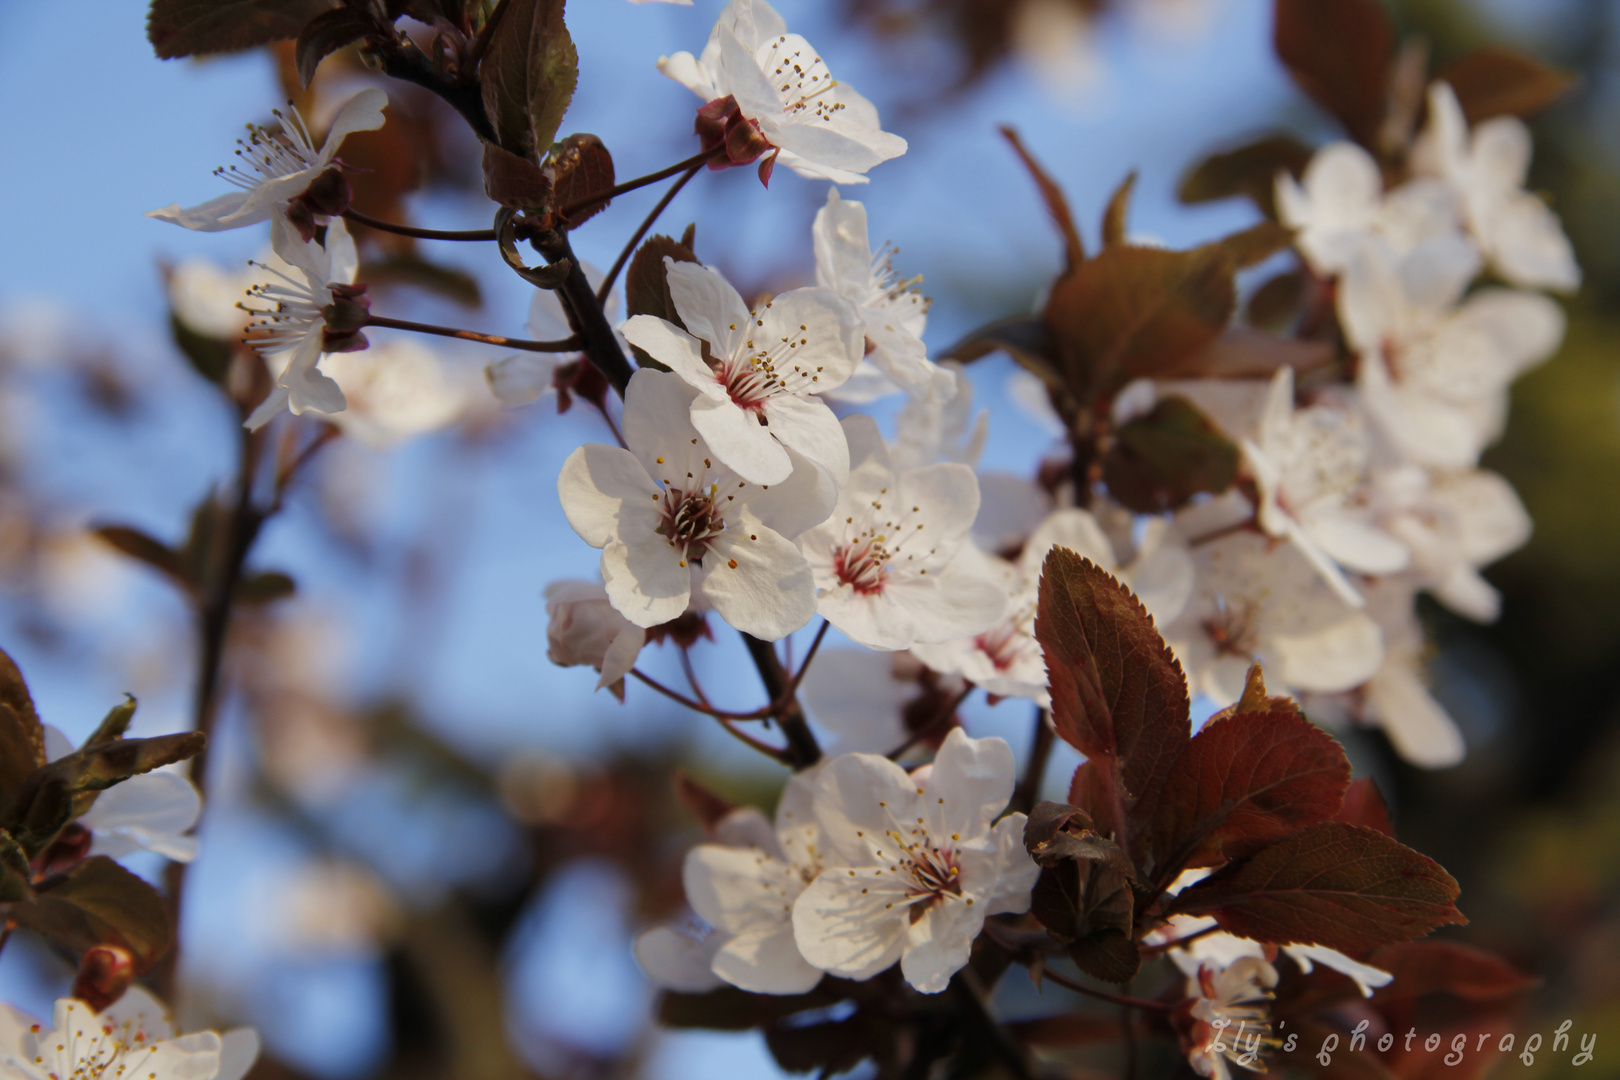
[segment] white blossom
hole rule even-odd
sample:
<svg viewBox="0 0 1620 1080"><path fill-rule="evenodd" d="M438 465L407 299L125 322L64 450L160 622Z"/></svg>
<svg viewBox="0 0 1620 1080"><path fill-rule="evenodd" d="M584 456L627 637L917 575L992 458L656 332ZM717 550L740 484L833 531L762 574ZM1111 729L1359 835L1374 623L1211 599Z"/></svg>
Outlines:
<svg viewBox="0 0 1620 1080"><path fill-rule="evenodd" d="M622 700L624 678L632 668L646 639L646 630L631 623L613 607L605 587L594 581L560 580L547 585L545 592L548 618L548 657L559 666L591 666L601 674L596 689L609 688Z"/></svg>
<svg viewBox="0 0 1620 1080"><path fill-rule="evenodd" d="M645 975L658 987L682 993L704 993L726 985L725 981L713 973L712 965L725 936L695 916L651 927L638 934L632 945L633 956Z"/></svg>
<svg viewBox="0 0 1620 1080"><path fill-rule="evenodd" d="M389 449L409 439L447 427L462 414L468 402L468 392L438 353L412 339L394 339L376 344L364 351L340 352L327 355L321 367L342 390L347 407L332 420L351 439L377 450Z"/></svg>
<svg viewBox="0 0 1620 1080"><path fill-rule="evenodd" d="M1232 1064L1257 1072L1265 1072L1263 1056L1271 1031L1269 1007L1279 977L1274 967L1264 959L1244 955L1226 966L1202 965L1188 981L1188 992L1195 1000L1189 1011L1194 1022L1189 1040L1188 1059L1195 1073L1213 1080L1230 1080Z"/></svg>
<svg viewBox="0 0 1620 1080"><path fill-rule="evenodd" d="M806 961L795 942L793 907L797 898L822 870L820 828L811 809L811 796L820 768L798 773L790 779L779 801L774 827L752 807L730 812L716 827L718 843L700 845L688 851L682 872L686 896L694 911L713 929L714 951L709 965L714 975L738 987L758 993L787 994L807 992L819 982L823 972Z"/></svg>
<svg viewBox="0 0 1620 1080"><path fill-rule="evenodd" d="M664 364L698 391L690 410L691 421L721 462L753 484L780 484L792 470L790 450L827 470L841 484L849 474L849 452L835 414L816 396L845 382L862 357L862 329L853 307L829 290L817 288L795 289L768 300L759 311L750 311L734 288L713 268L665 258L670 293L685 330L655 316L635 315L622 326L625 338ZM718 364L712 368L704 359L702 343L708 343Z"/></svg>
<svg viewBox="0 0 1620 1080"><path fill-rule="evenodd" d="M252 1028L238 1028L221 1035L211 1030L181 1035L174 1028L163 1006L143 988L133 985L114 1003L98 1015L87 1003L71 998L57 999L50 1025L43 1024L9 1005L0 1005L0 1075L10 1080L62 1080L66 1078L138 1077L159 1080L241 1080L258 1056L259 1036Z"/></svg>
<svg viewBox="0 0 1620 1080"><path fill-rule="evenodd" d="M842 487L831 516L802 536L800 543L815 576L818 613L856 642L877 649L903 649L919 641L943 641L979 632L993 624L1003 612L1008 597L999 583L956 558L966 546L979 501L976 481L970 467L944 462L901 472L896 469L872 418L854 415L843 422L852 460L848 483Z"/></svg>
<svg viewBox="0 0 1620 1080"><path fill-rule="evenodd" d="M185 210L174 204L148 212L147 216L171 222L193 230L218 231L256 224L267 220L308 189L309 185L332 163L344 139L354 131L375 130L383 126L387 96L382 90L370 87L347 101L334 117L322 146L317 149L306 125L296 109L273 113L281 123L278 132L250 125L247 140L239 140L237 154L243 164L216 170L216 174L239 189Z"/></svg>
<svg viewBox="0 0 1620 1080"><path fill-rule="evenodd" d="M973 385L957 363L949 362L936 369L953 380L939 393L910 395L895 417L896 438L890 452L898 469L907 470L942 461L958 463L976 468L987 440L989 409L981 409L975 415Z"/></svg>
<svg viewBox="0 0 1620 1080"><path fill-rule="evenodd" d="M1581 275L1571 245L1554 213L1539 197L1524 190L1532 152L1532 140L1527 127L1517 117L1505 116L1488 119L1470 130L1454 91L1446 82L1432 83L1428 96L1428 123L1414 147L1413 164L1416 171L1444 179L1459 195L1469 227L1494 268L1513 286L1570 291L1580 286Z"/></svg>
<svg viewBox="0 0 1620 1080"><path fill-rule="evenodd" d="M952 396L958 375L930 362L922 339L929 303L915 288L920 278L899 280L891 262L898 251L886 244L874 252L869 238L866 210L861 202L842 200L836 188L829 189L827 203L816 214L813 233L817 285L832 290L856 307L864 324L867 358L885 375L911 394L943 399Z"/></svg>
<svg viewBox="0 0 1620 1080"><path fill-rule="evenodd" d="M179 862L188 862L195 858L198 847L197 837L188 834L196 824L202 812L202 797L191 781L181 774L168 771L155 771L133 776L98 793L90 809L78 817L77 823L92 833L92 840L87 854L120 858L139 850L147 850ZM47 760L56 760L74 751L72 743L53 725L43 725Z"/></svg>
<svg viewBox="0 0 1620 1080"><path fill-rule="evenodd" d="M1458 765L1466 755L1466 746L1455 720L1431 694L1427 684L1426 657L1429 644L1413 608L1414 583L1405 576L1377 581L1368 591L1369 613L1378 623L1385 646L1385 661L1350 701L1350 710L1361 722L1381 727L1399 754L1408 761L1423 768L1444 768Z"/></svg>
<svg viewBox="0 0 1620 1080"><path fill-rule="evenodd" d="M1014 791L1015 769L1011 750L1001 738L973 739L957 728L947 737L933 763L920 778L878 755L848 754L826 763L816 784L814 806L825 852L820 876L794 902L793 923L798 946L805 959L828 972L854 979L868 979L899 961L906 980L922 993L940 993L966 961L988 915L1026 911L1039 870L1022 845L1025 815L1016 812L997 820Z"/></svg>
<svg viewBox="0 0 1620 1080"><path fill-rule="evenodd" d="M1256 520L1267 534L1289 540L1342 599L1356 607L1364 603L1340 567L1368 573L1387 574L1403 569L1410 555L1402 543L1371 523L1364 492L1369 449L1357 412L1327 402L1295 410L1292 367L1281 367L1273 379L1256 441L1244 440L1241 445L1260 494Z"/></svg>
<svg viewBox="0 0 1620 1080"><path fill-rule="evenodd" d="M567 520L587 543L602 549L602 574L611 604L634 625L648 628L678 617L698 593L731 625L761 638L778 639L803 626L816 611L811 568L791 539L827 515L835 496L825 472L799 458L784 483L765 486L749 483L716 459L688 418L697 393L675 375L644 368L633 376L626 395L623 428L629 449L590 443L575 450L565 462L557 483Z"/></svg>
<svg viewBox="0 0 1620 1080"><path fill-rule="evenodd" d="M348 404L340 385L317 366L328 348L326 309L334 302L334 286L351 286L359 265L355 243L340 219L328 226L324 244L303 241L292 227L278 220L272 231L276 253L294 269L287 273L267 264L262 268L278 280L254 287L249 296L272 306L248 309L259 318L249 328L257 332L248 342L263 355L276 379L275 388L247 419L249 429L258 429L286 408L298 415L309 410L327 414L340 413Z"/></svg>
<svg viewBox="0 0 1620 1080"><path fill-rule="evenodd" d="M783 18L763 0L732 0L720 15L700 57L683 52L659 59L659 71L695 92L705 103L733 97L740 111L779 152L779 162L806 177L842 183L864 183L868 169L906 152L906 140L882 130L876 108L847 84L834 78L815 49L801 35L788 33Z"/></svg>

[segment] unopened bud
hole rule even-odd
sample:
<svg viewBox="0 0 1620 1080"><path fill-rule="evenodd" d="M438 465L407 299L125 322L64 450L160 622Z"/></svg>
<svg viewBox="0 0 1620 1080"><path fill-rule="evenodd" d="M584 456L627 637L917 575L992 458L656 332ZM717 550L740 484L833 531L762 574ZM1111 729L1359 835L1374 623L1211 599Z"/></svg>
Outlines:
<svg viewBox="0 0 1620 1080"><path fill-rule="evenodd" d="M116 945L98 945L86 951L82 958L70 995L87 1003L97 1013L102 1012L120 999L131 984L134 974L133 956L126 950Z"/></svg>

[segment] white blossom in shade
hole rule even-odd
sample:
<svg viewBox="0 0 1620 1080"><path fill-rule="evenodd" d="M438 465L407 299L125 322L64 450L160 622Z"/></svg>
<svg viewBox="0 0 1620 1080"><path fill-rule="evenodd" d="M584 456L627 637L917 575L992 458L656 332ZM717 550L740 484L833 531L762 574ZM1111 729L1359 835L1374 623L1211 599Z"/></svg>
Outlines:
<svg viewBox="0 0 1620 1080"><path fill-rule="evenodd" d="M835 415L817 395L840 386L854 371L862 355L862 329L854 308L828 289L797 288L768 300L758 311L750 311L734 288L713 268L664 258L672 300L686 330L655 316L635 315L621 327L626 339L669 368L698 391L690 410L691 422L721 462L753 484L778 484L792 472L791 451L828 471L839 484L849 475L849 451ZM705 361L702 343L707 342L717 362L713 368Z"/></svg>
<svg viewBox="0 0 1620 1080"><path fill-rule="evenodd" d="M699 845L688 852L682 871L687 900L699 917L711 926L719 942L709 966L716 977L755 993L788 994L807 992L819 982L823 972L806 961L795 942L793 903L822 870L823 858L820 827L812 810L812 792L822 768L798 773L790 779L779 801L774 827L755 809L734 810L715 827L719 843Z"/></svg>
<svg viewBox="0 0 1620 1080"><path fill-rule="evenodd" d="M801 35L789 33L781 16L763 0L732 0L720 15L699 58L685 51L659 59L659 71L695 92L706 103L732 96L740 111L779 152L779 162L805 177L843 183L865 183L865 173L877 164L906 153L906 140L882 130L876 108L847 84L834 78L815 49Z"/></svg>
<svg viewBox="0 0 1620 1080"><path fill-rule="evenodd" d="M651 927L637 935L632 946L633 955L642 971L657 987L682 993L704 993L726 985L725 980L714 974L712 962L727 937L693 916L680 921Z"/></svg>
<svg viewBox="0 0 1620 1080"><path fill-rule="evenodd" d="M1292 690L1331 693L1357 688L1379 670L1385 657L1379 626L1365 611L1348 607L1292 545L1284 545L1255 532L1237 532L1191 546L1196 584L1181 616L1161 630L1187 675L1191 691L1208 695L1223 707L1239 699L1248 667L1257 660L1264 661L1267 678Z"/></svg>
<svg viewBox="0 0 1620 1080"><path fill-rule="evenodd" d="M1128 566L1116 555L1116 547L1090 512L1075 507L1054 511L1029 537L1016 563L985 554L978 555L999 578L1013 599L1005 617L981 634L938 644L918 644L911 651L934 670L961 676L992 694L1033 699L1044 706L1049 704L1044 656L1033 632L1039 597L1039 581L1045 559L1053 547L1064 547L1093 561L1129 585L1159 625L1167 625L1179 615L1193 589L1193 565L1187 550L1169 534L1168 522L1153 518L1144 523L1140 542Z"/></svg>
<svg viewBox="0 0 1620 1080"><path fill-rule="evenodd" d="M557 367L579 359L579 354L523 352L489 362L485 369L486 380L494 396L504 404L513 406L530 404L555 389L554 378ZM556 290L536 288L530 302L528 328L532 339L541 341L562 340L573 333ZM619 290L611 289L603 305L603 313L611 325L617 320L620 301ZM583 260L580 265L593 289L599 288L603 278L602 270Z"/></svg>
<svg viewBox="0 0 1620 1080"><path fill-rule="evenodd" d="M258 1056L260 1039L252 1028L239 1028L220 1034L212 1031L178 1034L161 1003L139 985L130 987L117 1001L98 1014L85 1002L71 998L57 999L50 1025L40 1023L10 1005L0 1005L0 1074L15 1080L66 1080L125 1077L162 1080L242 1080Z"/></svg>
<svg viewBox="0 0 1620 1080"><path fill-rule="evenodd" d="M326 308L334 302L333 286L352 285L359 264L356 247L342 220L337 220L326 229L325 244L302 240L291 226L279 220L273 227L273 242L277 255L292 267L289 273L268 265L261 267L275 279L250 291L251 300L270 306L247 309L257 316L248 342L262 354L276 379L275 387L247 419L249 429L258 429L286 408L298 415L308 410L333 415L347 407L342 387L318 367L327 345Z"/></svg>
<svg viewBox="0 0 1620 1080"><path fill-rule="evenodd" d="M1359 415L1351 409L1324 402L1304 409L1295 409L1292 368L1282 367L1273 378L1256 441L1244 440L1241 445L1260 494L1256 520L1267 534L1288 540L1346 603L1359 607L1363 602L1341 568L1386 575L1403 569L1411 557L1403 544L1372 523L1364 494L1370 448Z"/></svg>
<svg viewBox="0 0 1620 1080"><path fill-rule="evenodd" d="M1194 1022L1187 1049L1189 1063L1196 1073L1214 1080L1231 1080L1233 1064L1255 1072L1266 1072L1263 1057L1271 1038L1270 1004L1279 977L1274 967L1264 959L1243 955L1224 967L1205 963L1188 980L1188 994L1195 999L1190 1011Z"/></svg>
<svg viewBox="0 0 1620 1080"><path fill-rule="evenodd" d="M559 580L547 585L545 592L549 622L547 631L549 659L560 666L590 666L601 674L596 689L608 688L622 700L624 678L633 667L646 638L646 630L631 623L613 607L604 586L595 581Z"/></svg>
<svg viewBox="0 0 1620 1080"><path fill-rule="evenodd" d="M966 547L980 498L972 469L956 463L933 464L901 472L896 469L873 419L854 415L843 422L853 464L831 515L799 539L814 574L817 612L853 640L870 648L895 651L919 642L945 641L986 630L1003 614L1008 597L1000 582L956 558Z"/></svg>
<svg viewBox="0 0 1620 1080"><path fill-rule="evenodd" d="M1275 191L1280 222L1296 230L1295 244L1314 271L1329 276L1342 272L1369 242L1379 242L1403 253L1429 240L1457 234L1461 227L1461 208L1455 195L1441 181L1419 178L1385 194L1380 166L1368 152L1351 142L1338 142L1322 148L1313 157L1299 182L1285 172L1278 174Z"/></svg>
<svg viewBox="0 0 1620 1080"><path fill-rule="evenodd" d="M893 267L893 257L899 252L886 244L874 252L869 239L866 209L861 202L842 200L836 188L829 189L827 203L816 214L813 231L817 284L837 293L856 307L864 324L867 358L885 375L911 394L944 399L952 396L958 375L929 361L922 339L929 303L915 288L921 278L900 280Z"/></svg>
<svg viewBox="0 0 1620 1080"><path fill-rule="evenodd" d="M119 858L139 850L148 850L178 862L189 862L196 857L198 846L196 836L187 835L200 818L203 798L187 777L170 771L156 771L134 776L98 793L91 807L76 820L93 834L89 854ZM72 743L53 725L43 725L47 760L56 760L74 751Z"/></svg>
<svg viewBox="0 0 1620 1080"><path fill-rule="evenodd" d="M559 498L570 523L584 541L603 550L602 573L610 603L635 626L652 627L680 616L697 594L733 626L761 638L776 640L802 627L816 611L814 584L809 565L791 539L826 516L837 496L824 471L799 458L784 483L763 486L747 482L715 458L688 418L697 393L677 376L645 368L633 375L625 400L623 429L629 449L590 443L575 450L565 462L558 483Z"/></svg>
<svg viewBox="0 0 1620 1080"><path fill-rule="evenodd" d="M921 777L910 774L883 756L848 753L825 764L816 783L814 803L824 853L821 874L795 901L793 916L795 936L804 958L823 970L852 979L868 979L899 961L906 980L919 991L938 994L967 962L972 945L989 915L1027 911L1038 869L1021 842L1026 815L1016 812L997 820L1014 791L1015 769L1010 747L1000 738L974 739L955 728Z"/></svg>
<svg viewBox="0 0 1620 1080"><path fill-rule="evenodd" d="M182 261L167 273L165 284L171 312L188 329L198 334L221 340L240 340L246 328L249 317L240 305L244 293L259 281L260 274L250 266L239 272L228 271L207 258L193 257Z"/></svg>
<svg viewBox="0 0 1620 1080"><path fill-rule="evenodd" d="M343 392L347 407L332 419L346 436L375 450L386 450L412 438L444 428L461 416L468 403L467 387L454 376L439 353L410 339L395 339L375 344L363 351L327 354L322 366Z"/></svg>
<svg viewBox="0 0 1620 1080"><path fill-rule="evenodd" d="M920 689L914 677L920 665L908 652L883 653L865 649L823 648L801 683L801 695L816 722L835 736L827 750L829 756L850 752L887 753L905 741L906 729L901 717L902 710L915 699Z"/></svg>
<svg viewBox="0 0 1620 1080"><path fill-rule="evenodd" d="M219 231L263 223L308 189L312 181L331 165L343 141L352 132L382 128L387 97L382 90L370 87L349 100L334 117L322 146L317 148L304 121L295 109L274 112L281 127L275 132L249 124L248 138L239 141L236 153L242 164L216 170L216 174L239 189L185 210L175 204L148 212L146 216L172 222L192 230Z"/></svg>
<svg viewBox="0 0 1620 1080"><path fill-rule="evenodd" d="M952 384L941 393L910 396L895 417L896 437L891 452L896 468L905 470L939 462L954 462L973 467L978 465L988 434L989 409L982 409L975 413L973 387L958 363L949 362L937 369L952 377Z"/></svg>
<svg viewBox="0 0 1620 1080"><path fill-rule="evenodd" d="M1558 304L1541 294L1488 287L1460 299L1479 267L1472 250L1432 244L1402 259L1373 244L1351 265L1339 282L1338 310L1348 338L1358 353L1357 395L1385 441L1405 460L1438 468L1465 469L1475 465L1482 449L1500 434L1505 416L1507 387L1520 373L1550 357L1564 335L1565 318Z"/></svg>
<svg viewBox="0 0 1620 1080"><path fill-rule="evenodd" d="M1578 287L1582 277L1570 243L1556 215L1539 197L1524 190L1533 151L1529 129L1516 117L1505 116L1488 119L1470 130L1456 95L1447 83L1432 83L1428 96L1428 124L1415 144L1412 161L1415 171L1444 179L1460 197L1468 225L1491 263L1504 279L1515 286L1570 291Z"/></svg>
<svg viewBox="0 0 1620 1080"><path fill-rule="evenodd" d="M1514 489L1500 475L1482 470L1454 473L1439 473L1404 464L1374 476L1374 503L1387 530L1404 542L1413 555L1410 577L1456 613L1482 623L1494 622L1500 611L1500 596L1480 574L1480 569L1521 546L1530 536L1533 523Z"/></svg>

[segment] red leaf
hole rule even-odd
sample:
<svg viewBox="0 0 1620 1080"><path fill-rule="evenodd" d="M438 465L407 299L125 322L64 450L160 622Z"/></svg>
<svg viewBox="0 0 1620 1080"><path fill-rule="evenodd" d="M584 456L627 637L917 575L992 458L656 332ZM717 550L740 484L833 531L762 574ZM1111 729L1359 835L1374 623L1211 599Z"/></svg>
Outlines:
<svg viewBox="0 0 1620 1080"><path fill-rule="evenodd" d="M1213 916L1222 928L1237 935L1277 944L1321 944L1350 954L1415 938L1441 925L1467 922L1453 904L1459 892L1455 880L1435 862L1375 830L1326 821L1280 841L1242 862L1232 864L1179 894L1168 913Z"/></svg>
<svg viewBox="0 0 1620 1080"><path fill-rule="evenodd" d="M1292 703L1267 703L1269 707L1209 723L1194 737L1180 757L1158 803L1154 829L1155 850L1164 856L1164 863L1154 871L1157 878L1164 881L1185 866L1210 866L1245 857L1299 829L1331 819L1340 807L1350 780L1350 765L1336 740L1307 721Z"/></svg>
<svg viewBox="0 0 1620 1080"><path fill-rule="evenodd" d="M1333 820L1374 829L1392 838L1396 835L1386 803L1373 781L1369 779L1360 779L1352 782L1345 794L1343 805Z"/></svg>
<svg viewBox="0 0 1620 1080"><path fill-rule="evenodd" d="M1355 140L1373 149L1385 115L1395 37L1389 14L1381 0L1275 0L1274 48L1299 87L1340 120Z"/></svg>
<svg viewBox="0 0 1620 1080"><path fill-rule="evenodd" d="M1539 980L1520 971L1498 956L1473 947L1445 941L1421 941L1392 945L1373 954L1367 962L1395 975L1394 981L1376 992L1375 1002L1395 1001L1442 993L1470 1001L1493 1001L1525 992L1539 985Z"/></svg>
<svg viewBox="0 0 1620 1080"><path fill-rule="evenodd" d="M1059 736L1108 770L1096 774L1113 786L1109 796L1124 810L1126 832L1136 834L1151 820L1151 809L1175 760L1189 740L1189 699L1183 673L1139 601L1126 587L1090 561L1064 548L1054 548L1046 559L1040 584L1035 635L1043 647L1052 695L1054 725Z"/></svg>
<svg viewBox="0 0 1620 1080"><path fill-rule="evenodd" d="M1549 106L1573 87L1575 80L1569 73L1550 67L1527 55L1505 46L1493 45L1478 49L1442 70L1435 78L1451 85L1470 125L1501 115L1528 116Z"/></svg>

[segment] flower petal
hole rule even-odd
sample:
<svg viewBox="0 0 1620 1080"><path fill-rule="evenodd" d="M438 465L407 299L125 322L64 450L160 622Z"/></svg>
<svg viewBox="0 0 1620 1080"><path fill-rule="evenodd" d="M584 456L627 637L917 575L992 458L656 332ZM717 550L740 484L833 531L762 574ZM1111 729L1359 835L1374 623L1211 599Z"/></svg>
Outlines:
<svg viewBox="0 0 1620 1080"><path fill-rule="evenodd" d="M713 543L705 556L700 591L722 617L735 628L765 640L778 640L807 624L816 611L815 588L809 564L795 545L758 522L752 515L743 513Z"/></svg>

